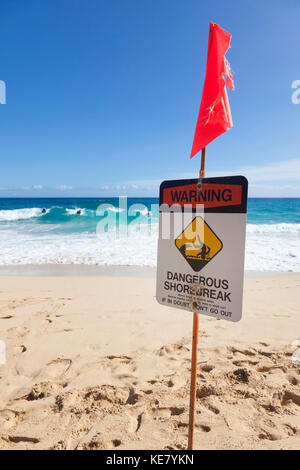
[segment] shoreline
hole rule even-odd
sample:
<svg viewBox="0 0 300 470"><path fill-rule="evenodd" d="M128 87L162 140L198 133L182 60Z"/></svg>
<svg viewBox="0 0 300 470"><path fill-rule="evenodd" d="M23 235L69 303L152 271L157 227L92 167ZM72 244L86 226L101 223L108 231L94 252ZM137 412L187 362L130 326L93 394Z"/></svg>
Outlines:
<svg viewBox="0 0 300 470"><path fill-rule="evenodd" d="M29 264L27 265L14 265L0 266L0 276L35 276L44 277L77 276L105 276L112 277L116 276L125 277L154 278L156 275L156 267L138 266L114 266L75 264ZM263 271L251 270L244 270L245 278L250 278L276 276L298 274L297 272L287 271L275 271L267 270Z"/></svg>

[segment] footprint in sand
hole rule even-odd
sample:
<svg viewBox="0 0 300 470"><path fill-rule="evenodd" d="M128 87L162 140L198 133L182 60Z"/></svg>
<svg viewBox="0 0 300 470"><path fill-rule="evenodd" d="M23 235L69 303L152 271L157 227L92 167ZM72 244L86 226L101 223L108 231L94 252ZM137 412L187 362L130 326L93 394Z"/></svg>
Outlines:
<svg viewBox="0 0 300 470"><path fill-rule="evenodd" d="M169 445L164 448L166 450L185 450L186 448L186 446L182 444L174 444L173 446Z"/></svg>
<svg viewBox="0 0 300 470"><path fill-rule="evenodd" d="M172 374L169 379L161 381L161 383L169 388L174 388L176 389L184 387L186 384L186 377L182 375Z"/></svg>
<svg viewBox="0 0 300 470"><path fill-rule="evenodd" d="M110 441L110 440L105 439L102 433L98 433L88 442L86 442L82 444L80 444L75 448L78 450L111 450L121 446L122 442L120 439L114 439Z"/></svg>
<svg viewBox="0 0 300 470"><path fill-rule="evenodd" d="M24 436L8 436L8 440L13 443L23 443L21 442L27 443L31 443L36 444L40 442L40 439L32 437Z"/></svg>
<svg viewBox="0 0 300 470"><path fill-rule="evenodd" d="M150 413L154 418L155 419L160 419L169 418L172 416L178 416L184 413L186 408L182 407L174 407L166 408L168 407L164 408L152 408L151 412Z"/></svg>
<svg viewBox="0 0 300 470"><path fill-rule="evenodd" d="M65 359L59 358L52 361L47 364L47 368L43 371L46 375L52 378L57 378L63 376L70 368L72 364L72 360L70 359Z"/></svg>
<svg viewBox="0 0 300 470"><path fill-rule="evenodd" d="M18 338L23 338L29 334L30 332L29 328L19 326L21 327L13 327L8 329L7 332L12 334Z"/></svg>
<svg viewBox="0 0 300 470"><path fill-rule="evenodd" d="M39 304L44 302L48 299L37 299L27 298L29 299L24 298L24 299L9 301L2 301L3 306L0 307L0 312L3 312L3 310L14 310L21 307L25 307Z"/></svg>
<svg viewBox="0 0 300 470"><path fill-rule="evenodd" d="M9 404L10 405L24 401L29 401L29 402L38 400L42 400L46 398L50 397L58 393L63 389L67 387L68 383L66 382L57 382L59 383L51 382L41 382L36 384L31 388L27 388L15 398L10 401ZM0 424L1 422L1 410L0 412Z"/></svg>
<svg viewBox="0 0 300 470"><path fill-rule="evenodd" d="M158 356L163 356L174 353L183 352L189 352L190 350L188 347L183 344L179 343L174 343L176 344L171 344L162 346L156 354L160 355Z"/></svg>
<svg viewBox="0 0 300 470"><path fill-rule="evenodd" d="M300 383L300 376L296 376L295 374L288 374L287 377L286 377L290 384L296 386Z"/></svg>
<svg viewBox="0 0 300 470"><path fill-rule="evenodd" d="M284 406L292 403L296 405L300 406L300 393L296 393L292 391L286 390L283 394L281 401L281 404Z"/></svg>
<svg viewBox="0 0 300 470"><path fill-rule="evenodd" d="M40 310L36 312L36 316L40 317L40 316L45 318L45 322L46 320L49 324L53 323L53 319L58 318L61 316L63 316L58 313L66 304L63 302L54 302L51 304L46 306L46 308L42 310Z"/></svg>
<svg viewBox="0 0 300 470"><path fill-rule="evenodd" d="M206 398L212 396L217 396L222 394L222 390L214 386L207 384L209 385L200 385L197 389L196 394L196 398L201 399Z"/></svg>
<svg viewBox="0 0 300 470"><path fill-rule="evenodd" d="M14 347L13 352L14 356L15 355L21 354L26 352L27 350L26 346L22 344L23 345L18 345Z"/></svg>
<svg viewBox="0 0 300 470"><path fill-rule="evenodd" d="M106 359L111 360L109 361L117 360L118 363L123 364L129 364L131 362L132 358L133 357L125 356L117 356L109 355L111 356L106 356Z"/></svg>
<svg viewBox="0 0 300 470"><path fill-rule="evenodd" d="M211 431L211 427L207 425L201 424L200 425L196 425L196 429L197 428L203 432L206 432L207 433Z"/></svg>
<svg viewBox="0 0 300 470"><path fill-rule="evenodd" d="M206 408L214 414L217 415L220 413L219 407L218 409L215 405L208 402L207 401L204 405L205 407Z"/></svg>
<svg viewBox="0 0 300 470"><path fill-rule="evenodd" d="M200 366L200 370L204 372L210 373L215 367L214 365L210 364L204 364Z"/></svg>
<svg viewBox="0 0 300 470"><path fill-rule="evenodd" d="M247 356L255 356L257 355L257 351L254 349L240 349L233 347L230 348L230 349L233 354L239 354L237 353Z"/></svg>
<svg viewBox="0 0 300 470"><path fill-rule="evenodd" d="M0 410L0 428L4 430L6 430L11 428L17 425L20 420L21 420L24 413L10 409L2 409L4 410Z"/></svg>

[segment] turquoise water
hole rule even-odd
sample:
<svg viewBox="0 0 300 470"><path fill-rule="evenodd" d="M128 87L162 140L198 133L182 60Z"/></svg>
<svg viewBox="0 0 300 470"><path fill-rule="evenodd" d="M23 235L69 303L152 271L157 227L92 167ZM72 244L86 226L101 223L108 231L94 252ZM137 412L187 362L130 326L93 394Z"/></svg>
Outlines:
<svg viewBox="0 0 300 470"><path fill-rule="evenodd" d="M282 223L293 224L300 224L300 198L250 198L248 202L248 213L247 220L249 224L278 224Z"/></svg>
<svg viewBox="0 0 300 470"><path fill-rule="evenodd" d="M25 199L17 198L4 198L0 200L0 230L9 227L18 230L23 230L24 226L31 226L38 233L39 230L43 231L46 226L53 233L95 233L98 222L101 220L101 216L97 215L97 208L102 204L109 204L117 210L119 209L119 198L37 198L29 198ZM151 211L151 205L158 205L158 198L128 198L128 208L134 204L141 204L145 206L145 220L148 224L148 217L146 213ZM127 221L133 223L137 216L133 216L127 215ZM154 217L158 218L158 208L152 211ZM124 212L121 208L120 212L115 212L117 221L120 213ZM42 209L47 209L46 213L42 214ZM76 213L80 210L80 214Z"/></svg>
<svg viewBox="0 0 300 470"><path fill-rule="evenodd" d="M118 205L125 205L125 199L111 198L1 198L0 203L0 265L59 263L96 264L105 265L129 265L156 266L156 256L158 211L158 198L128 198L127 205L135 209L129 216L125 208ZM246 269L289 271L300 271L300 198L249 198L248 206L246 256ZM141 224L147 225L151 222L151 233L141 235L134 231L126 235L126 240L121 238L117 239L109 232L96 236L97 225L103 218L96 209L102 204L109 204L107 214L122 225L129 222L131 227Z"/></svg>

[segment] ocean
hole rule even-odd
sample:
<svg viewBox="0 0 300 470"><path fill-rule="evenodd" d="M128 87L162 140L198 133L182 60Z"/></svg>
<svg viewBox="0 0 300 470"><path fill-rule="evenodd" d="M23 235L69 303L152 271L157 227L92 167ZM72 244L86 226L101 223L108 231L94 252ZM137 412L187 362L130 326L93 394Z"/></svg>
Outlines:
<svg viewBox="0 0 300 470"><path fill-rule="evenodd" d="M158 215L158 198L128 198L127 206L131 208L128 214L125 207L126 199L108 198L1 198L0 202L0 266L35 264L80 264L110 266L156 266ZM300 198L249 198L248 206L245 270L258 271L300 271ZM101 228L105 220L111 225L103 232ZM115 233L114 222L119 223L120 231ZM102 204L106 204L106 212L101 212ZM109 215L108 219L100 214Z"/></svg>

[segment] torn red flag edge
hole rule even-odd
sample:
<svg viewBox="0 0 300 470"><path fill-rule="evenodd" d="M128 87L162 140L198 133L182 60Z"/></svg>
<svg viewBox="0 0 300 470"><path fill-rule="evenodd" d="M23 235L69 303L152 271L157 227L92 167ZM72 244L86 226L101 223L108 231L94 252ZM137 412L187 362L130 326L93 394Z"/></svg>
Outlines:
<svg viewBox="0 0 300 470"><path fill-rule="evenodd" d="M233 124L226 86L227 85L230 89L234 89L233 77L228 60L226 59L225 54L230 47L230 43L232 35L215 23L210 23L207 58L206 73L202 96L196 127L190 159L191 158L210 143L210 142L233 126Z"/></svg>

